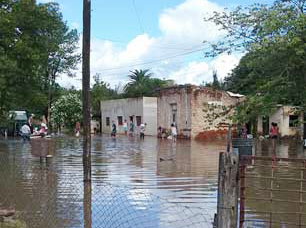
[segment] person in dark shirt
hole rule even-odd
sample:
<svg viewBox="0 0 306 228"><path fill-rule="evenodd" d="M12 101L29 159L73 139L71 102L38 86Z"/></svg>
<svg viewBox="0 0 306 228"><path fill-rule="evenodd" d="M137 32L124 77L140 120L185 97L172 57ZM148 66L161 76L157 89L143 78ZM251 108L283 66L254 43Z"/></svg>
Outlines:
<svg viewBox="0 0 306 228"><path fill-rule="evenodd" d="M116 123L115 125L114 121L112 121L112 126L111 137L114 138L116 137Z"/></svg>

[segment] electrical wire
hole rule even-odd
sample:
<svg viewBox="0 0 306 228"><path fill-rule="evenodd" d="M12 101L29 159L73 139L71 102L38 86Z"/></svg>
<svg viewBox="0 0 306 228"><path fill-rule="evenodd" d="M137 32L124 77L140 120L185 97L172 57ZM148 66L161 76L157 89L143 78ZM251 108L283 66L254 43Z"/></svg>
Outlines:
<svg viewBox="0 0 306 228"><path fill-rule="evenodd" d="M144 29L141 22L138 12L136 7L135 0L132 0L133 6L137 17L140 28L143 34L145 33Z"/></svg>

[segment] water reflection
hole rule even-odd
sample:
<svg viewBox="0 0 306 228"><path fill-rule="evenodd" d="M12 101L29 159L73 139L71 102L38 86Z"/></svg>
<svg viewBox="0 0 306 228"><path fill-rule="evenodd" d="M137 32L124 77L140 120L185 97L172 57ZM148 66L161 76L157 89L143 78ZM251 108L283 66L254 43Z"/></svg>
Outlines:
<svg viewBox="0 0 306 228"><path fill-rule="evenodd" d="M253 164L247 168L247 175L256 176L262 178L246 178L246 207L247 211L246 220L252 220L245 223L245 227L305 227L306 217L304 203L300 204L306 195L303 192L306 186L306 175L304 163L293 162L289 161L264 161L256 160ZM265 140L257 142L256 149L256 155L261 156L265 156L287 158L296 158L305 159L305 151L300 142L293 140ZM304 179L303 183L298 180Z"/></svg>
<svg viewBox="0 0 306 228"><path fill-rule="evenodd" d="M20 218L27 222L29 227L44 227L49 228L66 227L198 227L209 226L216 208L217 188L218 154L226 148L224 142L204 142L181 140L176 142L147 137L143 142L135 137L118 136L116 141L107 136L92 136L92 186L83 183L82 142L81 138L67 137L33 140L29 143L24 143L19 140L12 140L0 141L0 204L15 207L20 214ZM291 141L277 142L274 146L270 140L259 141L256 147L257 155L266 156L274 154L278 156L304 158L305 154L303 149L297 144ZM262 188L270 186L263 180L257 179L249 183ZM270 175L268 168L253 168L253 172L262 175ZM247 206L253 209L264 209L265 204L254 201ZM53 155L52 162L47 165L44 160L41 164L38 157L48 155ZM286 176L294 176L298 173L284 170L277 175ZM285 181L277 183L280 187L291 184ZM259 191L252 190L249 194L258 196Z"/></svg>

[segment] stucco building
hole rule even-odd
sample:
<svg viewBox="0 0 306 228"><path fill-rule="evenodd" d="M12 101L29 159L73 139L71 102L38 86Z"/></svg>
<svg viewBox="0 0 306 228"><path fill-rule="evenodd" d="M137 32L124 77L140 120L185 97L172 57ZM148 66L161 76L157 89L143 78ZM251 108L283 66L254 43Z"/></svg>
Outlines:
<svg viewBox="0 0 306 228"><path fill-rule="evenodd" d="M244 96L223 91L216 90L212 88L195 86L193 85L181 85L183 86L178 86L161 89L157 104L158 109L157 114L158 126L169 129L171 124L174 123L177 125L178 133L178 137L185 138L196 138L200 139L207 138L207 139L212 138L225 137L227 133L228 125L232 123L231 117L234 115L236 105L242 100Z"/></svg>
<svg viewBox="0 0 306 228"><path fill-rule="evenodd" d="M268 117L259 117L257 120L257 131L258 135L269 135L269 131L272 122L277 123L277 124L279 128L279 136L282 137L289 137L298 136L302 137L304 133L304 123L303 125L304 118L304 114L299 107L289 106L278 105L278 106L274 112Z"/></svg>
<svg viewBox="0 0 306 228"><path fill-rule="evenodd" d="M136 133L139 131L139 127L141 123L147 123L145 134L148 135L157 135L157 97L140 97L142 98L137 98L117 99L113 100L101 101L101 124L102 133L110 133L111 129L112 121L116 123L117 127L117 131L119 134L124 132L123 126L124 120L127 120L128 125L132 120L135 125Z"/></svg>

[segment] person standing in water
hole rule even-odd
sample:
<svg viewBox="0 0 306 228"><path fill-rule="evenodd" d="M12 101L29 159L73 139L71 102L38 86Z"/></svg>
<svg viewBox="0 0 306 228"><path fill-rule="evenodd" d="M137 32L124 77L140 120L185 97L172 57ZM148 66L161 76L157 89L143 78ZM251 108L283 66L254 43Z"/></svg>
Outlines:
<svg viewBox="0 0 306 228"><path fill-rule="evenodd" d="M20 130L21 134L21 138L22 137L24 141L29 140L30 140L31 130L28 124L24 124L21 128Z"/></svg>
<svg viewBox="0 0 306 228"><path fill-rule="evenodd" d="M144 136L145 129L147 124L145 123L146 124L141 124L140 127L140 139L144 139L145 134Z"/></svg>
<svg viewBox="0 0 306 228"><path fill-rule="evenodd" d="M115 125L114 121L112 121L112 127L111 136L114 140L116 136L116 130L117 132L116 127L116 123Z"/></svg>
<svg viewBox="0 0 306 228"><path fill-rule="evenodd" d="M279 131L279 127L278 129L277 123L272 122L271 125L270 133L270 137L273 139L277 139L278 137Z"/></svg>
<svg viewBox="0 0 306 228"><path fill-rule="evenodd" d="M134 124L132 120L130 123L130 135L133 136L134 136Z"/></svg>
<svg viewBox="0 0 306 228"><path fill-rule="evenodd" d="M177 137L177 129L174 123L171 124L171 130L170 128L171 132L172 140L175 141L176 141Z"/></svg>
<svg viewBox="0 0 306 228"><path fill-rule="evenodd" d="M123 124L123 128L125 135L127 135L128 129L128 124L126 119L125 119Z"/></svg>

